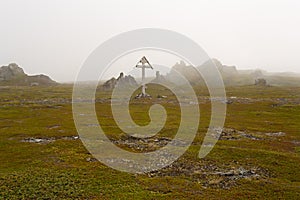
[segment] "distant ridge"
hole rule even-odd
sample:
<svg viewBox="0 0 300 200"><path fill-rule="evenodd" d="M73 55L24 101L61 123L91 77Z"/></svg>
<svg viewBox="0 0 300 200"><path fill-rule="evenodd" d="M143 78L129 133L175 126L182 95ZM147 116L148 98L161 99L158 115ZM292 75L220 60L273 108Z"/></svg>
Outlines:
<svg viewBox="0 0 300 200"><path fill-rule="evenodd" d="M25 73L23 69L16 64L12 63L7 66L4 66L0 67L0 85L11 86L9 85L16 86L29 86L48 85L54 85L58 83L54 81L49 77L47 76L42 74L38 75L34 75L30 76Z"/></svg>
<svg viewBox="0 0 300 200"><path fill-rule="evenodd" d="M197 68L209 74L211 70L209 68L216 66L218 69L223 79L225 86L235 86L254 85L258 79L266 79L267 85L278 86L296 86L300 87L300 75L295 73L272 73L264 71L259 69L247 70L238 70L236 66L231 66L223 65L219 60L215 59L211 59L206 62L200 66L197 66ZM178 71L183 75L194 85L201 85L205 84L203 79L196 69L195 67L186 64L186 63L182 61L175 64L172 68L169 74L167 74L166 78L171 81L175 83L178 79L174 70Z"/></svg>

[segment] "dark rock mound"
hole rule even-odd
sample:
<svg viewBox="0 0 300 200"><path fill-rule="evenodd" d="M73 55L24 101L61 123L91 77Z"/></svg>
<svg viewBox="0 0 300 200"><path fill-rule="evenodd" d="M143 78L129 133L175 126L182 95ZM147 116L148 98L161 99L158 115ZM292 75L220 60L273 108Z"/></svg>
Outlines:
<svg viewBox="0 0 300 200"><path fill-rule="evenodd" d="M47 85L52 85L57 84L57 83L45 75L36 75L30 76L25 73L23 69L16 64L12 63L7 66L4 66L0 67L0 85L8 85L27 86Z"/></svg>

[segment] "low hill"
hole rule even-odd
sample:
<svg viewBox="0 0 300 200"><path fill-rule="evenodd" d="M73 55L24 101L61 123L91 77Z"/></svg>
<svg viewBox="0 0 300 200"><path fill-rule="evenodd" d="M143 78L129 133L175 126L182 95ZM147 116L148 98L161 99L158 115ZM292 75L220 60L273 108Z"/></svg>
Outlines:
<svg viewBox="0 0 300 200"><path fill-rule="evenodd" d="M47 76L42 74L38 75L33 75L31 76L26 74L23 69L16 64L12 63L7 66L4 66L0 67L0 85L4 85L9 86L9 85L16 86L28 86L47 85L53 85L58 83L54 81L49 77Z"/></svg>

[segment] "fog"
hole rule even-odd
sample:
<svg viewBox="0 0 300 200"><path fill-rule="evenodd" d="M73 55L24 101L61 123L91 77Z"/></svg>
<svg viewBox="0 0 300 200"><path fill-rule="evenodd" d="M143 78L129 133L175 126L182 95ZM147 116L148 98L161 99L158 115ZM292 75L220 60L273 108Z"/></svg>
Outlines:
<svg viewBox="0 0 300 200"><path fill-rule="evenodd" d="M280 72L287 71L300 72L300 61L299 57L300 47L300 2L296 0L248 0L244 1L234 0L194 0L171 0L161 1L157 0L149 1L128 0L124 1L111 0L107 1L91 0L53 0L49 1L33 0L0 0L0 66L13 62L18 63L28 74L37 74L42 73L48 75L55 80L62 82L73 81L76 77L78 70L92 51L103 42L120 33L139 28L161 28L176 31L189 37L203 47L210 57L216 58L228 65L235 65L239 69L260 68L272 72ZM137 57L132 63L136 63L141 57Z"/></svg>

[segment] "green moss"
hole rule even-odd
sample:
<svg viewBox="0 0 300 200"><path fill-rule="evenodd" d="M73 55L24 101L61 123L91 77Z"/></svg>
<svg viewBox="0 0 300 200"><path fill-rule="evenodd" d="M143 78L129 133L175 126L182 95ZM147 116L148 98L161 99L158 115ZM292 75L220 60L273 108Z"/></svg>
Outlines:
<svg viewBox="0 0 300 200"><path fill-rule="evenodd" d="M229 105L225 126L239 130L244 130L264 140L253 140L245 138L238 140L220 140L212 151L205 159L199 160L197 156L201 144L209 123L211 105L203 101L200 105L201 115L198 133L193 144L185 154L178 162L208 166L212 164L219 167L258 167L265 170L267 176L257 180L240 179L228 189L204 187L205 177L197 180L178 171L175 176L165 175L151 178L146 175L133 175L116 171L105 166L98 162L86 162L91 156L79 140L59 140L46 144L38 144L21 142L24 138L36 137L47 138L51 137L58 138L77 134L73 121L71 101L72 85L61 85L50 87L10 87L0 88L0 199L233 199L274 199L278 198L289 199L299 199L300 177L300 150L299 146L300 136L300 107L299 103L300 93L300 88L266 87L257 87L251 86L227 88L227 95L259 100L251 103L243 103L235 102ZM169 91L157 86L149 86L148 91L154 97L161 95L167 95L166 99L159 100L166 108L168 115L167 123L158 136L173 138L180 123L180 109L174 95ZM96 103L98 119L109 137L116 139L124 135L114 122L110 108L110 102ZM133 119L137 124L144 125L149 123L148 109L157 98L141 103L136 100L131 100L130 111ZM198 87L196 91L200 99L208 95L207 89ZM279 137L269 137L264 134L268 132L283 132L287 134ZM98 92L96 96L106 100L110 92ZM273 106L279 98L284 98L289 101L281 105Z"/></svg>

